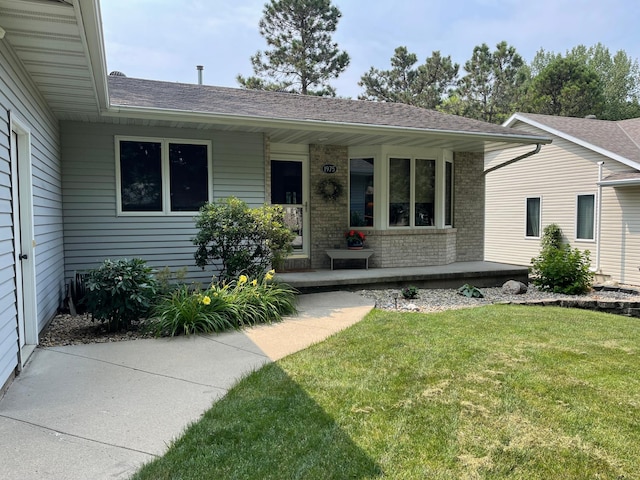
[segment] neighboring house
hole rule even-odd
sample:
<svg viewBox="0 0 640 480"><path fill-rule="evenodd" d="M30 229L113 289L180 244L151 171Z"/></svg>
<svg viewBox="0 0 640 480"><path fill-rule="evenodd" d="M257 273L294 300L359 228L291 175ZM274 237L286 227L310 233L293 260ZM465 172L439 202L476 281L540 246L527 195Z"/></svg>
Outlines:
<svg viewBox="0 0 640 480"><path fill-rule="evenodd" d="M589 118L574 118L516 113L504 124L519 132L552 137L552 143L541 147L541 152L486 174L486 213L485 260L525 265L540 252L540 235L546 225L555 223L560 226L567 241L574 247L589 251L593 270L597 273L600 281L610 280L640 286L640 118L621 121L606 121ZM528 150L520 148L487 154L484 167L488 170Z"/></svg>
<svg viewBox="0 0 640 480"><path fill-rule="evenodd" d="M74 273L95 267L106 258L141 257L155 267L188 268L189 279L209 282L213 271L196 269L193 257L194 215L203 203L234 195L254 206L268 203L282 204L298 234L288 268L329 268L326 250L344 244L343 232L353 226L367 232L367 245L375 250L370 267L437 265L483 258L484 214L483 152L508 146L547 143L546 137L409 106L144 80L107 75L98 0L0 0L0 346L0 388L21 368L38 341L38 335L62 304L67 286ZM336 195L336 185L342 186L342 195Z"/></svg>

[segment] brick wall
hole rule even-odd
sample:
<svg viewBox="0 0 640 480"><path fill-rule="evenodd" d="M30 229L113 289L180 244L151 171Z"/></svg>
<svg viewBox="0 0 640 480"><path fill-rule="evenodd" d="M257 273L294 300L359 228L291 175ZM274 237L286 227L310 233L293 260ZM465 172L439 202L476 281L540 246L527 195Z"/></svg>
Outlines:
<svg viewBox="0 0 640 480"><path fill-rule="evenodd" d="M441 265L452 263L456 261L456 229L403 229L401 230L372 231L362 230L367 236L366 243L367 247L374 249L374 253L369 262L371 267L407 267Z"/></svg>
<svg viewBox="0 0 640 480"><path fill-rule="evenodd" d="M484 157L483 153L457 152L454 158L455 177L454 194L454 223L457 233L456 251L457 249L456 261L475 261L484 259L484 238L485 178L483 174L484 164Z"/></svg>
<svg viewBox="0 0 640 480"><path fill-rule="evenodd" d="M348 208L348 148L344 146L320 145L310 145L309 149L310 171L310 202L311 268L330 268L330 261L325 250L345 245L344 234L349 225ZM335 201L323 198L316 190L318 182L329 176L343 186L342 195ZM336 165L337 169L336 173L330 174L324 174L321 167L325 164Z"/></svg>

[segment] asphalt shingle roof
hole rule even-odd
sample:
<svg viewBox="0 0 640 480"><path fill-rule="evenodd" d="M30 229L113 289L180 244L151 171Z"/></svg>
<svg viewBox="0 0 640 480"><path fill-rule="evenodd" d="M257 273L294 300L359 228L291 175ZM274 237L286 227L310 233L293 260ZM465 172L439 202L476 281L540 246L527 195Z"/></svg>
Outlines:
<svg viewBox="0 0 640 480"><path fill-rule="evenodd" d="M632 161L640 163L640 118L618 121L610 121L586 118L565 117L525 113L519 113L518 115L561 132Z"/></svg>
<svg viewBox="0 0 640 480"><path fill-rule="evenodd" d="M111 105L193 112L216 115L235 115L267 120L271 119L326 122L333 124L348 124L397 127L435 131L468 133L536 139L540 137L523 133L513 129L476 120L398 103L388 103L313 96L202 85L177 83L131 78L119 76L108 76L108 85Z"/></svg>

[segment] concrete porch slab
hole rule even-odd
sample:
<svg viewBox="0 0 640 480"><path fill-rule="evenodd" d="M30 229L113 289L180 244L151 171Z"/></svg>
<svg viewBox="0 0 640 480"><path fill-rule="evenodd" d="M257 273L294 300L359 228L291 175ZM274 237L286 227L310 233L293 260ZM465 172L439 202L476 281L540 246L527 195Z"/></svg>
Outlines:
<svg viewBox="0 0 640 480"><path fill-rule="evenodd" d="M360 269L324 270L301 272L285 272L276 274L278 279L303 292L326 291L350 288L354 289L395 287L410 284L423 288L456 288L468 283L478 287L496 287L511 279L528 283L528 267L493 262L479 261L457 262L448 265L421 267L380 268Z"/></svg>

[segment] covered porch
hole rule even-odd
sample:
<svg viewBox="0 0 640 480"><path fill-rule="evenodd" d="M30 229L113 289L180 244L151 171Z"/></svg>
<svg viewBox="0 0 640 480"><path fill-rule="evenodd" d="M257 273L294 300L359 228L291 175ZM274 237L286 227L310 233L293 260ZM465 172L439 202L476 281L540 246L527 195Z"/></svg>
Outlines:
<svg viewBox="0 0 640 480"><path fill-rule="evenodd" d="M288 284L302 292L322 291L348 289L369 289L411 285L422 288L457 288L467 283L477 287L491 287L500 286L508 280L517 280L526 284L528 280L528 267L501 263L481 261L469 261L467 262L456 262L445 265L420 267L375 268L365 269L360 265L354 268L355 264L346 263L347 268L341 268L338 264L334 270L325 269L282 272L276 275L277 279Z"/></svg>

